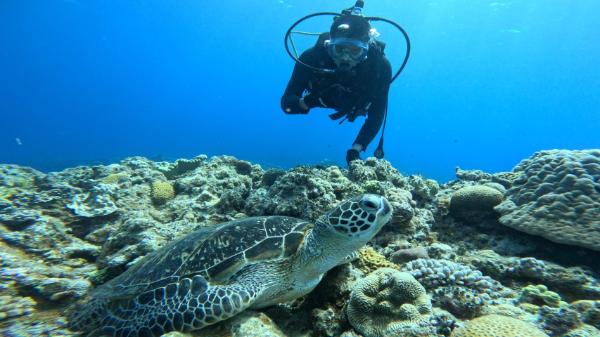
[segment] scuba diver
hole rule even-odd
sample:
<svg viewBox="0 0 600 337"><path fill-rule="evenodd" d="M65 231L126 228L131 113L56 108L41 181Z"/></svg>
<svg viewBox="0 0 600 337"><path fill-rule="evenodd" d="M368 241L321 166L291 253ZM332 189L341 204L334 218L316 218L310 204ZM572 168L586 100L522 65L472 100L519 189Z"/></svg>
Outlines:
<svg viewBox="0 0 600 337"><path fill-rule="evenodd" d="M383 126L384 131L387 114L388 96L390 85L402 70L408 58L410 47L408 37L401 27L386 19L364 17L361 12L365 2L358 0L354 7L344 10L341 15L337 13L316 13L303 18L290 27L286 35L286 50L297 62L281 100L281 108L287 114L308 114L311 109L322 108L336 110L328 116L333 120L341 119L340 124L346 120L353 122L359 116L366 117L364 124L346 155L348 165L355 160L362 160L359 153L365 150ZM297 24L306 19L318 15L334 15L334 21L328 32L320 34L316 44L295 58L288 49L287 39L290 33L311 34L291 31ZM402 67L392 79L392 66L384 53L385 43L376 40L378 33L371 27L370 20L385 21L391 23L401 30L407 41L407 53ZM375 152L376 158L383 158L383 131L380 142Z"/></svg>

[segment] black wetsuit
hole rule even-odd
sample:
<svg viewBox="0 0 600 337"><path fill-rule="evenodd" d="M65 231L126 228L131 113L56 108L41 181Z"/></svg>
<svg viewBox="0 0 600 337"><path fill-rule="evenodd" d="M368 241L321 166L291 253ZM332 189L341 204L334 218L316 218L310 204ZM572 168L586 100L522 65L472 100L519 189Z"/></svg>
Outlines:
<svg viewBox="0 0 600 337"><path fill-rule="evenodd" d="M366 119L354 143L362 145L364 151L377 134L382 124L387 107L389 87L392 75L392 71L390 63L383 53L384 44L379 42L378 47L370 47L367 58L352 68L356 74L343 83L336 75L321 73L297 63L294 68L291 78L281 99L281 107L286 114L307 114L309 110L304 110L299 107L299 100L305 91L310 92L324 86L328 87L332 85L339 84L344 87L335 107L330 107L341 113L329 117L337 119L351 111L368 107ZM337 67L335 63L321 43L330 35L324 32L315 46L306 50L300 57L301 61L316 68L333 69ZM352 113L347 117L352 121Z"/></svg>

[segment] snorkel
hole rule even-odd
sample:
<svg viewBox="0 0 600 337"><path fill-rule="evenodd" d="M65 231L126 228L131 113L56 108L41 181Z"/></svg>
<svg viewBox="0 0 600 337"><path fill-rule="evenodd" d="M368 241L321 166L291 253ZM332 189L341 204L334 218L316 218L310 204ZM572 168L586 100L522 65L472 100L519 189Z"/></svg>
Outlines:
<svg viewBox="0 0 600 337"><path fill-rule="evenodd" d="M320 35L320 33L310 33L294 31L295 26L308 19L319 16L333 16L334 18L342 16L352 16L354 15L362 17L370 22L377 21L386 22L394 26L402 33L405 38L407 47L405 57L402 64L396 74L391 78L390 85L393 83L403 70L409 58L411 46L409 37L402 27L393 21L384 18L376 17L363 17L362 12L364 5L364 1L358 0L353 7L342 10L341 14L332 12L321 12L308 15L295 22L288 30L285 35L284 42L286 50L290 57L300 64L315 71L323 73L334 74L341 80L345 79L350 80L353 74L352 65L336 62L337 68L333 69L318 68L308 65L300 60L292 38L290 33L296 33L308 35ZM385 153L383 149L384 135L387 119L387 107L386 105L382 132L379 144L377 148L374 152L374 156L378 159L382 159ZM288 39L291 42L295 55L291 53L288 43Z"/></svg>

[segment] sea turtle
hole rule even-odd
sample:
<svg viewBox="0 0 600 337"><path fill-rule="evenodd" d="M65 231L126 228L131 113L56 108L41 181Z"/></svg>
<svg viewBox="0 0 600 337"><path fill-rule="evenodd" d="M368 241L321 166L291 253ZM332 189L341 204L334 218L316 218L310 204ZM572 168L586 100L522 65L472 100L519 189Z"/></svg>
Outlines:
<svg viewBox="0 0 600 337"><path fill-rule="evenodd" d="M157 336L172 331L190 331L200 329L233 316L248 308L260 308L297 298L312 291L326 272L338 265L349 262L359 249L372 238L391 217L393 208L384 197L366 193L347 200L328 212L313 224L299 219L281 216L252 217L231 221L200 230L173 241L142 259L122 274L91 292L92 298L86 307L69 325L74 330L89 330L89 326L96 326L114 336Z"/></svg>

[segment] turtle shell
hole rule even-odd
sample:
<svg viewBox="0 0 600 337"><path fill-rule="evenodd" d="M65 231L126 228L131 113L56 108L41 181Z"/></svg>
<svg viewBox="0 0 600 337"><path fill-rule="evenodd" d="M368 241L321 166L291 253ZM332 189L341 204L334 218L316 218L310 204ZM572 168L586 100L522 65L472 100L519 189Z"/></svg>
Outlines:
<svg viewBox="0 0 600 337"><path fill-rule="evenodd" d="M255 217L240 219L209 227L189 234L166 245L145 257L119 276L92 291L91 295L96 298L107 299L125 299L132 298L146 291L177 282L180 278L200 275L208 282L214 284L225 284L233 277L235 273L248 264L277 259L283 259L292 257L303 241L307 230L313 227L311 223L295 218L279 216Z"/></svg>

